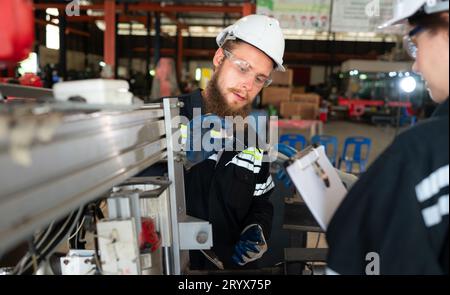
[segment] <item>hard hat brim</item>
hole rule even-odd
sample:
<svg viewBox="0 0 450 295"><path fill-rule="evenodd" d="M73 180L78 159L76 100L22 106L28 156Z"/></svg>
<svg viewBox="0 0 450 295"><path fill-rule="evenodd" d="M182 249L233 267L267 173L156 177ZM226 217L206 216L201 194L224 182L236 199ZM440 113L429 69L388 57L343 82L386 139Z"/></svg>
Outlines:
<svg viewBox="0 0 450 295"><path fill-rule="evenodd" d="M277 67L275 69L276 71L285 72L286 70L284 66L279 64L277 64Z"/></svg>
<svg viewBox="0 0 450 295"><path fill-rule="evenodd" d="M399 24L406 23L408 18L412 16L417 13L420 8L426 3L426 0L417 0L415 1L409 1L405 2L401 1L403 3L399 4L399 5L397 9L401 11L399 15L395 15L395 11L393 18L385 22L379 26L378 25L378 29L384 29L391 26ZM407 5L404 4L407 3Z"/></svg>
<svg viewBox="0 0 450 295"><path fill-rule="evenodd" d="M403 16L401 17L394 18L390 20L385 22L377 27L379 29L385 29L392 26L405 23L407 22L407 18L410 16L404 17Z"/></svg>

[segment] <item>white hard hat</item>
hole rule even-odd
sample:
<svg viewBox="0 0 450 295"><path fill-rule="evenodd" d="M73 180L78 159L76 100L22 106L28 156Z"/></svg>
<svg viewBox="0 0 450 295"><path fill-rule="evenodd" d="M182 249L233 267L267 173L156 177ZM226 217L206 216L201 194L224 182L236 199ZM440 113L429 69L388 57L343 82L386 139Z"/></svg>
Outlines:
<svg viewBox="0 0 450 295"><path fill-rule="evenodd" d="M240 19L234 24L226 28L217 36L216 40L219 47L222 47L226 41L231 40L239 39L248 43L254 46L262 51L272 59L277 65L276 70L281 71L285 71L283 64L283 57L285 46L285 40L278 21L276 19L262 15L249 15Z"/></svg>
<svg viewBox="0 0 450 295"><path fill-rule="evenodd" d="M394 13L393 18L379 26L379 29L385 28L392 25L398 24L404 21L418 12L422 10L426 14L431 14L450 10L449 9L449 0L394 0Z"/></svg>

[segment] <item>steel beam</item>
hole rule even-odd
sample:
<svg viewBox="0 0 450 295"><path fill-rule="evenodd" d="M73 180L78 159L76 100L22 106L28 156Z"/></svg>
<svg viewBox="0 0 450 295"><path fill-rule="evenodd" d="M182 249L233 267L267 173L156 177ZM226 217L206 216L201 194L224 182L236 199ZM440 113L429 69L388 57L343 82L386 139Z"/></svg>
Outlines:
<svg viewBox="0 0 450 295"><path fill-rule="evenodd" d="M0 93L4 96L10 96L24 98L32 98L36 99L38 98L53 97L53 90L45 88L19 85L14 84L0 83Z"/></svg>
<svg viewBox="0 0 450 295"><path fill-rule="evenodd" d="M95 16L85 15L82 15L78 16L73 16L67 17L67 22L71 23L86 22L94 22L98 20L104 20L104 16ZM146 22L146 17L140 16L138 16L120 15L118 18L119 23L120 22L125 22L136 21L140 23L145 24Z"/></svg>
<svg viewBox="0 0 450 295"><path fill-rule="evenodd" d="M212 13L216 12L223 13L234 13L243 14L243 6L239 5L232 6L210 5L162 5L159 3L140 3L138 4L128 4L128 11L146 11L157 12L190 13L194 12L199 13ZM44 10L48 8L66 9L66 4L38 3L34 4L34 10ZM105 6L101 5L80 5L80 10L103 10ZM117 4L116 7L117 10L123 12L125 6L122 4ZM245 8L245 12L250 11L249 8ZM109 0L105 0L105 5L107 1ZM249 4L248 2L243 5Z"/></svg>
<svg viewBox="0 0 450 295"><path fill-rule="evenodd" d="M115 35L116 27L116 4L114 0L105 0L104 5L105 14L104 17L105 21L104 44L104 59L105 63L109 65L113 68L115 67L115 63L116 47L115 48L116 40L116 33Z"/></svg>
<svg viewBox="0 0 450 295"><path fill-rule="evenodd" d="M55 8L65 10L67 4L49 3L35 3L33 4L34 10L45 10L48 8ZM104 5L102 4L97 4L95 5L80 5L80 10L102 10L104 9Z"/></svg>
<svg viewBox="0 0 450 295"><path fill-rule="evenodd" d="M66 26L65 34L72 34L86 37L90 37L90 33L84 31L69 27ZM52 22L42 20L38 19L35 19L35 23L38 25L43 26L49 25L56 26L58 27L59 25ZM66 20L67 22L67 17Z"/></svg>
<svg viewBox="0 0 450 295"><path fill-rule="evenodd" d="M177 28L177 51L176 66L177 80L179 84L181 81L182 75L182 65L184 53L183 51L184 51L183 41L182 30L178 25Z"/></svg>
<svg viewBox="0 0 450 295"><path fill-rule="evenodd" d="M154 23L155 29L154 47L153 50L153 58L154 68L156 69L159 60L161 55L160 53L161 45L161 17L160 13L155 13L155 25ZM173 55L175 55L175 51L173 51Z"/></svg>
<svg viewBox="0 0 450 295"><path fill-rule="evenodd" d="M284 58L287 61L302 62L330 62L332 61L338 63L345 61L349 59L356 59L377 60L377 54L336 54L332 55L328 53L300 53L286 52ZM217 50L215 49L195 49L185 48L183 51L183 57L200 58L212 58ZM164 56L175 56L175 49L171 48L160 48L160 54ZM144 47L137 47L132 50L135 52L146 52ZM150 51L153 52L153 49Z"/></svg>
<svg viewBox="0 0 450 295"><path fill-rule="evenodd" d="M62 80L67 80L67 52L66 31L66 17L65 13L62 12L64 11L59 11L59 63L59 75L64 79Z"/></svg>
<svg viewBox="0 0 450 295"><path fill-rule="evenodd" d="M146 28L147 30L145 51L146 53L145 57L146 63L145 73L146 81L150 81L150 62L151 54L150 50L151 46L151 32L152 20L151 13L147 12ZM146 83L145 84L145 100L147 103L150 97L150 83L148 82Z"/></svg>
<svg viewBox="0 0 450 295"><path fill-rule="evenodd" d="M129 11L152 11L159 12L190 13L194 12L207 13L219 12L224 13L242 13L242 6L224 6L202 5L166 5L162 6L157 3L143 3L139 4L133 4L129 5Z"/></svg>
<svg viewBox="0 0 450 295"><path fill-rule="evenodd" d="M249 3L244 3L242 6L242 15L245 16L253 14L256 12L256 8L255 4Z"/></svg>

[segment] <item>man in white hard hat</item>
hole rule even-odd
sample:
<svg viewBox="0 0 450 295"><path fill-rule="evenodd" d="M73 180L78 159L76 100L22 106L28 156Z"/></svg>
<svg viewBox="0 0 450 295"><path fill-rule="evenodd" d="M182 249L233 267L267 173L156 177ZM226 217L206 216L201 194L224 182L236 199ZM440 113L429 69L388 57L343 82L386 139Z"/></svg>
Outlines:
<svg viewBox="0 0 450 295"><path fill-rule="evenodd" d="M254 261L261 257L267 249L267 239L270 235L273 212L273 207L268 198L275 186L269 172L269 163L262 160L267 153L261 145L243 141L240 149L230 150L219 150L195 152L190 153L188 147L188 159L193 161L192 166L185 173L186 208L189 215L211 222L213 231L213 248L209 251L190 251L190 269L247 268L257 268ZM197 90L179 98L185 103L179 114L188 118L191 124L181 127L187 134L183 137L192 139L193 129L202 125L204 121L195 122L198 117L205 118L212 115L221 118L240 116L244 118L250 113L252 103L259 92L271 83L271 73L275 70L283 71L283 58L285 42L278 21L270 17L259 15L250 15L240 19L234 24L226 28L217 36L216 40L219 47L215 53L213 60L214 72L206 88ZM195 117L195 108L199 116ZM195 143L199 140L190 140Z"/></svg>
<svg viewBox="0 0 450 295"><path fill-rule="evenodd" d="M399 135L352 188L334 215L327 230L327 239L329 247L328 274L449 274L449 186L449 119L448 115L449 75L449 1L411 0L399 0L394 3L394 18L381 27L404 23L410 32L404 36L404 47L414 60L413 70L421 75L426 82L432 99L439 104L433 116Z"/></svg>

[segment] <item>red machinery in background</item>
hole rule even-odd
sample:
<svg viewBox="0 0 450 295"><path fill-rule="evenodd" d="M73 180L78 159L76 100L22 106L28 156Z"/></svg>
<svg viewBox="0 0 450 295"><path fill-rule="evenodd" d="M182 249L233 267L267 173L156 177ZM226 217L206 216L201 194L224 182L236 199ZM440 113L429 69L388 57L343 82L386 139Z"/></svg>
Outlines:
<svg viewBox="0 0 450 295"><path fill-rule="evenodd" d="M34 40L34 19L32 6L32 2L29 0L0 0L0 51L0 64L5 63L6 65L20 61L27 57L32 47Z"/></svg>
<svg viewBox="0 0 450 295"><path fill-rule="evenodd" d="M21 77L18 80L14 79L14 69L17 63L27 58L32 48L35 36L34 27L34 23L33 4L31 0L0 0L0 70L7 69L9 78L0 78L0 83L8 83L19 84L23 86L43 87L43 82L36 74L30 73L26 73Z"/></svg>
<svg viewBox="0 0 450 295"><path fill-rule="evenodd" d="M43 87L43 82L41 78L37 75L33 73L26 73L17 79L11 78L1 78L0 76L0 83L4 83L17 84L24 86L39 87Z"/></svg>
<svg viewBox="0 0 450 295"><path fill-rule="evenodd" d="M43 87L43 82L39 76L33 73L25 73L25 74L21 76L18 80L19 80L20 85L26 86L37 87Z"/></svg>

